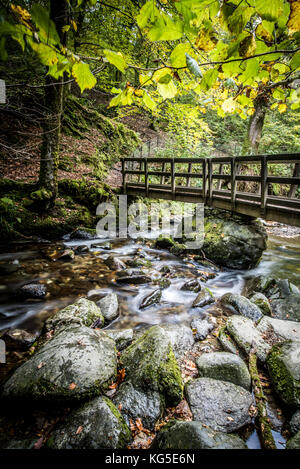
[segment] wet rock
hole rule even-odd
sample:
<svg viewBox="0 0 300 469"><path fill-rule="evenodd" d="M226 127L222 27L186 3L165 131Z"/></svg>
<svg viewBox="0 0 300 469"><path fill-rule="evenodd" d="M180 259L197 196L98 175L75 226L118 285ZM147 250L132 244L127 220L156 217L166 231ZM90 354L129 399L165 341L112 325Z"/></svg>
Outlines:
<svg viewBox="0 0 300 469"><path fill-rule="evenodd" d="M202 250L207 258L213 261L218 265L236 269L246 269L254 267L260 259L263 252L266 248L267 234L265 229L260 222L244 216L232 215L222 210L206 209L204 222L205 236Z"/></svg>
<svg viewBox="0 0 300 469"><path fill-rule="evenodd" d="M238 356L239 352L238 349L231 338L229 334L227 333L225 327L221 328L218 334L218 339L222 346L224 350L230 353L237 354Z"/></svg>
<svg viewBox="0 0 300 469"><path fill-rule="evenodd" d="M46 296L47 292L47 290L46 286L38 283L28 283L30 284L26 284L19 288L17 292L21 296L25 298L42 299Z"/></svg>
<svg viewBox="0 0 300 469"><path fill-rule="evenodd" d="M73 250L71 249L67 249L63 251L58 253L54 259L53 257L53 260L57 260L68 261L74 260L75 256L75 254Z"/></svg>
<svg viewBox="0 0 300 469"><path fill-rule="evenodd" d="M268 371L275 389L282 400L287 404L293 406L300 407L300 341L287 341L273 346L267 358Z"/></svg>
<svg viewBox="0 0 300 469"><path fill-rule="evenodd" d="M126 370L127 379L131 381L134 386L143 390L150 390L159 392L162 398L165 398L167 405L176 405L182 400L183 386L180 371L174 354L169 336L165 330L159 326L153 326L121 354L121 361Z"/></svg>
<svg viewBox="0 0 300 469"><path fill-rule="evenodd" d="M52 449L126 449L131 439L131 434L123 418L118 410L112 402L107 397L98 397L85 404L78 409L69 414L65 421L53 432L48 441L47 446Z"/></svg>
<svg viewBox="0 0 300 469"><path fill-rule="evenodd" d="M222 306L233 314L240 315L244 316L254 321L258 320L262 317L262 313L259 307L257 306L248 299L240 295L230 294L232 293L226 293L221 297L220 302Z"/></svg>
<svg viewBox="0 0 300 469"><path fill-rule="evenodd" d="M191 327L194 333L194 336L195 340L199 340L200 341L205 339L208 335L214 328L214 325L206 318L204 319L193 319L191 322Z"/></svg>
<svg viewBox="0 0 300 469"><path fill-rule="evenodd" d="M104 262L111 270L114 270L118 271L126 269L126 265L125 264L122 260L118 258L113 256L109 256Z"/></svg>
<svg viewBox="0 0 300 469"><path fill-rule="evenodd" d="M272 310L270 304L270 303L267 297L261 293L255 293L252 297L251 295L250 301L256 305L261 311L264 315L271 316L272 312Z"/></svg>
<svg viewBox="0 0 300 469"><path fill-rule="evenodd" d="M30 331L19 329L14 329L5 333L4 338L7 347L11 349L27 349L31 347L41 334L41 329L34 331Z"/></svg>
<svg viewBox="0 0 300 469"><path fill-rule="evenodd" d="M19 270L20 268L20 264L18 260L14 260L14 261L7 263L1 263L0 266L0 276L9 275Z"/></svg>
<svg viewBox="0 0 300 469"><path fill-rule="evenodd" d="M161 249L169 249L173 247L175 242L174 241L171 237L168 237L161 235L155 240L155 247Z"/></svg>
<svg viewBox="0 0 300 469"><path fill-rule="evenodd" d="M164 324L160 326L167 334L170 340L172 348L176 358L177 359L181 358L185 353L193 347L194 343L194 337L192 332L190 328L184 325L170 324Z"/></svg>
<svg viewBox="0 0 300 469"><path fill-rule="evenodd" d="M118 283L127 284L142 284L151 282L152 278L146 275L142 273L144 272L138 271L125 270L123 271L118 273L116 280Z"/></svg>
<svg viewBox="0 0 300 469"><path fill-rule="evenodd" d="M84 254L89 252L89 247L86 245L79 245L74 248L74 252L77 254Z"/></svg>
<svg viewBox="0 0 300 469"><path fill-rule="evenodd" d="M292 294L287 297L283 299L274 299L271 304L273 316L276 318L286 320L292 321L296 321L300 322L300 294Z"/></svg>
<svg viewBox="0 0 300 469"><path fill-rule="evenodd" d="M196 279L193 279L185 283L184 284L181 288L181 290L191 291L196 292L200 292L201 290L201 286L200 282Z"/></svg>
<svg viewBox="0 0 300 469"><path fill-rule="evenodd" d="M160 289L158 289L153 291L142 299L140 306L140 309L143 309L155 304L159 303L162 295L162 293Z"/></svg>
<svg viewBox="0 0 300 469"><path fill-rule="evenodd" d="M294 435L298 432L300 431L300 409L293 414L293 415L289 423L289 428L292 435Z"/></svg>
<svg viewBox="0 0 300 469"><path fill-rule="evenodd" d="M247 367L244 361L238 356L234 354L226 352L210 352L202 355L196 359L196 363L200 377L205 377L230 382L244 388L249 391L251 388L251 378Z"/></svg>
<svg viewBox="0 0 300 469"><path fill-rule="evenodd" d="M95 249L99 249L99 248L103 250L111 250L112 248L112 243L108 242L100 242L96 244L92 244L91 247Z"/></svg>
<svg viewBox="0 0 300 469"><path fill-rule="evenodd" d="M286 449L290 449L288 450L295 449L300 449L300 431L298 431L298 433L289 440L286 445Z"/></svg>
<svg viewBox="0 0 300 469"><path fill-rule="evenodd" d="M92 231L87 231L83 229L76 229L70 234L69 238L72 239L89 240L97 239L96 232L93 233Z"/></svg>
<svg viewBox="0 0 300 469"><path fill-rule="evenodd" d="M167 265L163 265L159 270L163 275L169 274L173 272L172 271L171 268Z"/></svg>
<svg viewBox="0 0 300 469"><path fill-rule="evenodd" d="M272 344L280 341L293 340L300 340L300 324L297 322L281 320L264 316L257 326L257 330L264 336L266 341L268 341Z"/></svg>
<svg viewBox="0 0 300 469"><path fill-rule="evenodd" d="M267 355L272 346L266 342L263 337L261 333L256 329L255 324L251 319L242 316L234 315L229 318L226 323L226 328L229 333L239 347L248 354L251 350L252 346L255 347L258 358L264 363Z"/></svg>
<svg viewBox="0 0 300 469"><path fill-rule="evenodd" d="M251 394L243 388L232 383L208 378L199 378L189 382L186 386L186 395L193 415L193 419L201 422L201 423L210 427L214 430L230 433L235 431L251 422L249 411L249 407L253 404L253 400Z"/></svg>
<svg viewBox="0 0 300 469"><path fill-rule="evenodd" d="M2 397L12 399L25 399L47 401L65 401L83 399L98 395L116 378L117 359L114 341L102 331L98 331L79 325L70 325L58 331L56 335L42 347L27 361L20 366L7 381L4 386Z"/></svg>
<svg viewBox="0 0 300 469"><path fill-rule="evenodd" d="M114 293L110 293L96 303L100 310L104 319L105 323L109 323L115 319L119 316L119 307L118 298L116 294Z"/></svg>
<svg viewBox="0 0 300 469"><path fill-rule="evenodd" d="M125 329L121 330L115 329L117 330L107 330L105 331L109 337L110 337L115 341L117 350L119 351L123 350L130 345L133 339L133 330L131 329Z"/></svg>
<svg viewBox="0 0 300 469"><path fill-rule="evenodd" d="M235 435L229 435L225 433L213 430L213 429L203 425L199 422L193 421L194 422L173 420L161 429L154 440L151 448L154 449L211 449L246 449L246 446L242 439Z"/></svg>
<svg viewBox="0 0 300 469"><path fill-rule="evenodd" d="M131 418L134 423L139 418L141 419L144 427L153 431L156 423L162 414L163 408L159 393L151 390L147 391L146 390L142 391L134 387L131 382L123 382L121 385L113 401L117 408L121 409L120 411L128 426Z"/></svg>
<svg viewBox="0 0 300 469"><path fill-rule="evenodd" d="M98 306L93 302L84 298L80 298L77 302L73 304L68 306L54 314L52 317L48 318L45 324L45 329L48 331L55 329L56 330L66 325L71 324L79 324L84 326L89 327L93 325L97 322L97 327L102 327L104 324L104 318Z"/></svg>
<svg viewBox="0 0 300 469"><path fill-rule="evenodd" d="M207 305L211 304L215 302L215 298L214 298L212 293L211 292L208 288L203 288L202 290L197 296L192 305L192 307L203 307Z"/></svg>

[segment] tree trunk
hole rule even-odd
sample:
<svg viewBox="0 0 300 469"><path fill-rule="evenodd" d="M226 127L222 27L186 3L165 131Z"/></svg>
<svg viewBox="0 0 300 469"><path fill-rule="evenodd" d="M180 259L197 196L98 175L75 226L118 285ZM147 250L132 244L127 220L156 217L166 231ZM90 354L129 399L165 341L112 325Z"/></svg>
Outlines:
<svg viewBox="0 0 300 469"><path fill-rule="evenodd" d="M265 97L259 97L254 100L254 106L255 110L253 115L250 118L249 124L246 137L244 142L242 154L244 155L251 154L257 154L258 152L259 144L261 139L264 122L267 109L267 101Z"/></svg>
<svg viewBox="0 0 300 469"><path fill-rule="evenodd" d="M41 155L39 182L39 189L35 194L41 206L46 210L53 206L57 195L57 175L59 156L59 147L61 124L61 120L63 109L64 87L63 83L64 77L58 80L46 75L45 86L45 104L46 114L43 127L43 139ZM68 5L66 0L50 0L50 17L54 22L60 38L61 44L66 45L66 33L62 33L62 27L67 24Z"/></svg>

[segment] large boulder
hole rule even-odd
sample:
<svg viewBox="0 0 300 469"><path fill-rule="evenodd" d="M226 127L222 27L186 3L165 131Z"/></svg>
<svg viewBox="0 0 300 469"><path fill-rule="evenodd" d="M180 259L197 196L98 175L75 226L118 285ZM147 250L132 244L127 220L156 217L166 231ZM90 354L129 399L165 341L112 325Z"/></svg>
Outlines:
<svg viewBox="0 0 300 469"><path fill-rule="evenodd" d="M265 229L260 222L249 217L238 215L233 215L230 213L222 210L206 209L204 223L205 235L204 242L202 249L206 257L214 262L218 265L236 269L246 269L254 267L259 261L263 252L266 248L267 234Z"/></svg>
<svg viewBox="0 0 300 469"><path fill-rule="evenodd" d="M122 353L121 361L126 370L126 375L135 387L146 390L158 391L165 400L168 405L176 405L181 401L183 392L183 386L179 367L174 354L169 334L161 326L153 326Z"/></svg>
<svg viewBox="0 0 300 469"><path fill-rule="evenodd" d="M130 345L133 339L133 329L107 329L105 331L109 337L110 337L115 341L117 350L120 351L124 349Z"/></svg>
<svg viewBox="0 0 300 469"><path fill-rule="evenodd" d="M131 439L131 434L123 418L118 410L108 398L100 396L86 403L78 409L69 414L67 418L52 434L48 441L47 446L52 449L126 449Z"/></svg>
<svg viewBox="0 0 300 469"><path fill-rule="evenodd" d="M160 326L167 334L169 338L176 359L180 359L183 355L193 347L194 343L194 336L192 330L188 326L175 324L164 324Z"/></svg>
<svg viewBox="0 0 300 469"><path fill-rule="evenodd" d="M194 336L195 340L199 340L200 341L205 339L208 335L214 328L215 327L213 323L211 322L210 322L209 318L199 319L201 318L196 318L191 321L191 328L194 334Z"/></svg>
<svg viewBox="0 0 300 469"><path fill-rule="evenodd" d="M199 378L189 382L186 386L186 395L193 415L193 419L201 422L201 423L210 427L214 430L230 433L235 431L251 422L251 418L249 413L249 409L253 402L251 394L243 388L232 383L208 378Z"/></svg>
<svg viewBox="0 0 300 469"><path fill-rule="evenodd" d="M193 302L192 307L202 308L202 307L206 306L215 302L215 299L211 291L206 287L202 289Z"/></svg>
<svg viewBox="0 0 300 469"><path fill-rule="evenodd" d="M236 435L229 435L225 433L213 430L213 429L203 425L199 422L193 421L194 422L173 420L161 429L154 440L151 449L174 449L178 450L185 449L246 449L246 446L243 440Z"/></svg>
<svg viewBox="0 0 300 469"><path fill-rule="evenodd" d="M282 400L287 404L293 406L300 407L300 341L287 341L273 346L267 358L267 363L270 376L275 389Z"/></svg>
<svg viewBox="0 0 300 469"><path fill-rule="evenodd" d="M291 438L287 443L286 445L286 449L300 449L300 431L298 431L298 433Z"/></svg>
<svg viewBox="0 0 300 469"><path fill-rule="evenodd" d="M92 301L88 300L85 298L81 298L76 302L55 313L52 317L48 318L45 324L45 329L48 331L53 330L57 330L63 326L72 324L76 324L88 327L92 326L96 322L98 327L104 326L104 318L98 306Z"/></svg>
<svg viewBox="0 0 300 469"><path fill-rule="evenodd" d="M253 294L250 299L250 301L256 305L261 311L264 315L272 316L272 311L270 303L267 297L261 293L258 292L258 293Z"/></svg>
<svg viewBox="0 0 300 469"><path fill-rule="evenodd" d="M240 295L230 293L226 293L221 297L220 302L222 306L233 314L241 315L253 320L254 321L258 321L262 317L262 313L259 307L255 304L245 297Z"/></svg>
<svg viewBox="0 0 300 469"><path fill-rule="evenodd" d="M157 391L147 390L141 390L134 387L130 381L121 384L116 395L113 400L116 407L120 409L120 411L128 425L130 424L130 418L134 422L139 418L141 419L143 426L148 429L153 430L157 421L161 416L163 409L163 404L159 394Z"/></svg>
<svg viewBox="0 0 300 469"><path fill-rule="evenodd" d="M114 341L102 331L98 331L76 324L60 329L54 337L43 346L27 361L17 369L4 385L2 396L10 399L51 400L60 401L84 399L101 394L116 377L117 371L117 359Z"/></svg>
<svg viewBox="0 0 300 469"><path fill-rule="evenodd" d="M294 435L298 432L300 431L300 409L293 414L293 415L289 423L289 428L292 435Z"/></svg>
<svg viewBox="0 0 300 469"><path fill-rule="evenodd" d="M213 352L209 353L205 353L196 359L196 363L200 377L206 377L229 382L242 387L249 391L251 388L251 378L247 367L244 361L238 356L234 354L226 352Z"/></svg>

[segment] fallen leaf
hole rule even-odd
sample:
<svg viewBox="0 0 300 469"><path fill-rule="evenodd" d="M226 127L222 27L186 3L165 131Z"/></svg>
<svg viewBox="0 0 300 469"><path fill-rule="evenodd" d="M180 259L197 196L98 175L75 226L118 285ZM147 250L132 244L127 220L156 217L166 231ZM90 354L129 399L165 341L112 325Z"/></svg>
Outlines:
<svg viewBox="0 0 300 469"><path fill-rule="evenodd" d="M83 429L83 426L79 426L77 429L76 434L77 435L81 433Z"/></svg>
<svg viewBox="0 0 300 469"><path fill-rule="evenodd" d="M71 390L74 390L75 389L77 385L75 383L71 383L69 386L70 391Z"/></svg>
<svg viewBox="0 0 300 469"><path fill-rule="evenodd" d="M39 369L40 369L47 364L44 362L40 362L38 366L36 367Z"/></svg>

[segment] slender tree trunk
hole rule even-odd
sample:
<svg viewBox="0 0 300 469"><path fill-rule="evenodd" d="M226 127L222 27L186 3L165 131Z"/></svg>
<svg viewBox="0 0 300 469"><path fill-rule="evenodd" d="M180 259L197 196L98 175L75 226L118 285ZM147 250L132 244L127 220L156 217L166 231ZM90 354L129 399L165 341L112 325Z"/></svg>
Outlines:
<svg viewBox="0 0 300 469"><path fill-rule="evenodd" d="M45 82L45 103L46 113L43 129L43 139L41 155L39 182L39 189L36 193L40 203L43 208L47 209L54 205L55 199L57 195L57 174L59 158L59 148L61 124L61 120L63 109L64 87L63 83L64 78L57 80L47 75ZM67 24L68 5L66 0L50 0L50 17L54 22L62 44L66 45L66 33L62 33L62 27Z"/></svg>
<svg viewBox="0 0 300 469"><path fill-rule="evenodd" d="M267 99L264 97L259 97L255 99L254 104L255 112L250 118L248 128L243 147L242 155L253 154L257 154L258 152L259 144L261 139L264 122L267 109Z"/></svg>

